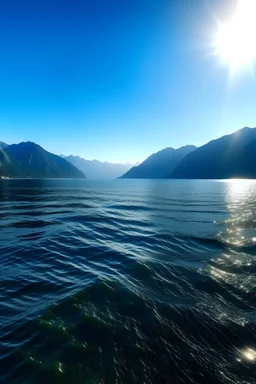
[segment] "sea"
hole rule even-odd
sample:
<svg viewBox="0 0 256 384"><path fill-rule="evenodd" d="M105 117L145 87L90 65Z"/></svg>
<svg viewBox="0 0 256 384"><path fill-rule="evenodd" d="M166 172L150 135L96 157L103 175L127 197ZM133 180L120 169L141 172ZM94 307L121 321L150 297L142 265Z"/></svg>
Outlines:
<svg viewBox="0 0 256 384"><path fill-rule="evenodd" d="M0 179L0 382L6 384L166 384L256 384L256 180L113 180L107 181L35 179Z"/></svg>

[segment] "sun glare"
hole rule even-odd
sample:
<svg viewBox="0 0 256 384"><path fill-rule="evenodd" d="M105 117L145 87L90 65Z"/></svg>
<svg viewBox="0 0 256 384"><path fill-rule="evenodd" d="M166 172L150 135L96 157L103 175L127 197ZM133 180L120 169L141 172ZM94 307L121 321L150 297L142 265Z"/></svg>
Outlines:
<svg viewBox="0 0 256 384"><path fill-rule="evenodd" d="M256 24L255 20L256 12L256 0L240 0L234 15L228 22L220 24L216 42L216 52L230 67L233 70L246 65L251 66L256 57Z"/></svg>

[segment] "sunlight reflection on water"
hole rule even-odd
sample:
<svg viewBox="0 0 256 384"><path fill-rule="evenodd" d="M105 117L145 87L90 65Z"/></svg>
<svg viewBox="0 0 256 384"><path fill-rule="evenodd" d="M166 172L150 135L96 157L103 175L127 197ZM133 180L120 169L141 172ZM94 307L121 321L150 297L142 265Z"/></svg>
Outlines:
<svg viewBox="0 0 256 384"><path fill-rule="evenodd" d="M256 360L256 350L255 350L251 348L247 348L241 352L243 353L242 354L243 358L244 358L252 362L255 362Z"/></svg>
<svg viewBox="0 0 256 384"><path fill-rule="evenodd" d="M226 227L225 230L220 232L219 235L222 241L237 246L242 246L249 241L254 242L255 240L255 233L256 221L253 208L255 203L256 198L255 181L249 180L234 180L227 181L226 194L226 198L227 206L230 212L230 217L225 220Z"/></svg>
<svg viewBox="0 0 256 384"><path fill-rule="evenodd" d="M217 236L227 247L220 257L212 259L211 265L209 271L213 279L224 285L228 285L229 289L235 290L233 295L242 294L249 296L254 293L255 279L252 269L256 261L253 251L249 251L255 246L256 220L255 212L256 190L254 180L230 180L225 182L226 186L225 194L226 202L229 212L228 218L215 224L220 226L220 230ZM244 248L249 245L248 251Z"/></svg>

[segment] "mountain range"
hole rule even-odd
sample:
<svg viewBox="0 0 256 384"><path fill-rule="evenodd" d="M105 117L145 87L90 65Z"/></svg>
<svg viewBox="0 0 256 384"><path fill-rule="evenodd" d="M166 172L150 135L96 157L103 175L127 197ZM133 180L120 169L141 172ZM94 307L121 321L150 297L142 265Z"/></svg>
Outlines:
<svg viewBox="0 0 256 384"><path fill-rule="evenodd" d="M218 139L212 141L198 148L191 146L182 147L176 150L172 148L167 148L150 156L138 166L134 167L121 177L124 178L162 178L185 179L218 179L241 178L256 178L256 128L251 128L245 127L230 135L226 135Z"/></svg>
<svg viewBox="0 0 256 384"><path fill-rule="evenodd" d="M94 160L90 161L76 156L60 157L45 150L40 146L31 142L25 142L10 145L0 142L0 177L54 178L80 178L99 179L122 178L139 178L208 179L251 178L256 178L256 128L246 128L212 141L198 148L192 145L188 145L178 149L166 148L150 156L138 166L131 167L131 164L116 164Z"/></svg>
<svg viewBox="0 0 256 384"><path fill-rule="evenodd" d="M192 145L188 145L175 150L176 149L171 148L166 148L158 152L151 155L144 161L139 165L132 168L120 178L167 178L172 170L183 160L186 155L190 153L196 149L196 147Z"/></svg>
<svg viewBox="0 0 256 384"><path fill-rule="evenodd" d="M126 164L119 163L101 162L97 160L87 160L78 156L72 156L74 155L66 156L60 155L72 164L78 169L84 173L88 179L102 179L100 180L109 179L114 179L118 178L128 171L133 165L128 163Z"/></svg>

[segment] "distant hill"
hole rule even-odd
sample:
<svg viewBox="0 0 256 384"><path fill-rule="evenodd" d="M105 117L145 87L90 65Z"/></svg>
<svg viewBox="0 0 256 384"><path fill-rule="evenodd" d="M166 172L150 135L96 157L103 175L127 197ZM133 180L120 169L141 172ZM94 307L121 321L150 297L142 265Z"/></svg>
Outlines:
<svg viewBox="0 0 256 384"><path fill-rule="evenodd" d="M132 168L126 173L121 178L167 178L172 170L181 162L186 155L190 153L196 149L196 147L192 145L188 145L175 150L176 149L171 148L166 148L150 156L138 166Z"/></svg>
<svg viewBox="0 0 256 384"><path fill-rule="evenodd" d="M0 148L0 176L19 177L46 178L85 178L84 174L71 164L64 159L45 150L37 144L30 142L23 142L19 144L15 144Z"/></svg>
<svg viewBox="0 0 256 384"><path fill-rule="evenodd" d="M214 140L190 153L183 160L170 174L170 178L211 179L245 178L256 178L256 128L244 128L230 135L224 136L216 140Z"/></svg>
<svg viewBox="0 0 256 384"><path fill-rule="evenodd" d="M81 171L85 174L88 179L115 179L119 177L129 170L133 165L131 164L119 164L107 162L101 162L97 160L86 160L78 156L72 156L72 155L65 157L61 155L68 161L75 166Z"/></svg>

